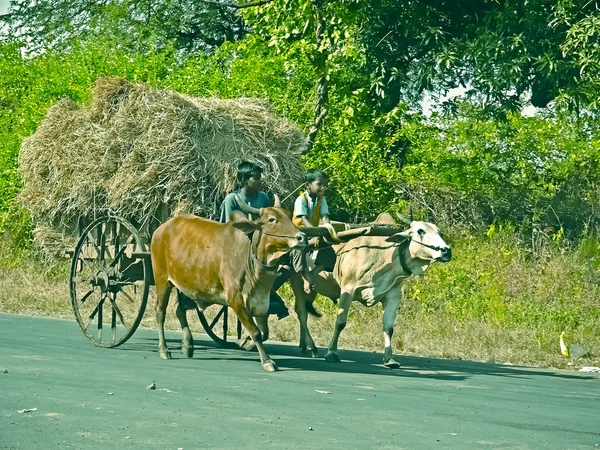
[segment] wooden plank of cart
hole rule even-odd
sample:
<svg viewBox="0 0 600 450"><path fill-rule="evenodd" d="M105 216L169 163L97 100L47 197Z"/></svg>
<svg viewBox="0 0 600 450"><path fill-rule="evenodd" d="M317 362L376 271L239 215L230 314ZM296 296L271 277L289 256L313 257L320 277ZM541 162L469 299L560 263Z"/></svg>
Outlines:
<svg viewBox="0 0 600 450"><path fill-rule="evenodd" d="M92 219L80 218L77 228L78 239L75 248L67 253L72 258L69 281L72 307L78 324L87 338L97 347L116 347L126 342L134 333L143 319L151 287L154 283L149 249L151 233L163 222L168 219L168 213L163 211L152 226L144 227L145 233L133 218L128 219L116 216L105 216ZM228 306L212 305L202 312L196 305L196 312L205 331L218 345L237 348L237 340L241 337L242 329L233 312ZM398 226L376 225L348 225L337 223L334 227L337 240L346 241L361 236L387 236L398 232ZM301 228L310 237L321 237L333 243L330 229L325 227Z"/></svg>

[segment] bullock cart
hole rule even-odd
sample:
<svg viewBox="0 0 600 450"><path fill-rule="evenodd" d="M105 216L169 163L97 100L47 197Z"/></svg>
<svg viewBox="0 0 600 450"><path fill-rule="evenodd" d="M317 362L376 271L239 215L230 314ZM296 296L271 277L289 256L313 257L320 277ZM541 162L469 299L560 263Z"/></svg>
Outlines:
<svg viewBox="0 0 600 450"><path fill-rule="evenodd" d="M126 342L134 333L143 320L151 287L154 283L149 248L151 233L144 233L134 220L110 215L91 220L80 219L78 225L78 240L74 249L68 253L72 260L69 279L71 303L76 320L85 336L97 347L116 347ZM242 330L240 323L228 306L214 305L207 308L207 314L194 305L200 322L206 333L218 344L225 347L237 348L237 340L241 338ZM309 237L321 237L322 244L346 241L359 236L388 236L398 231L395 225L354 225L336 224L331 227L301 228ZM158 220L150 230L157 228L162 223Z"/></svg>
<svg viewBox="0 0 600 450"><path fill-rule="evenodd" d="M216 219L221 199L236 186L235 168L242 160L251 161L264 168L266 190L280 194L288 193L290 187L300 185L305 171L299 159L306 146L306 137L297 126L277 115L267 103L258 99L221 99L192 97L168 90L132 83L120 78L103 78L96 81L89 104L79 105L68 99L61 100L50 109L35 133L23 141L19 155L19 170L23 180L20 202L30 213L35 226L33 234L36 246L55 257L67 251L72 260L69 280L71 301L78 324L91 342L100 347L115 347L127 341L144 320L144 314L153 282L149 246L153 231L173 215L185 213ZM205 313L198 311L199 318L206 332L218 343L226 346L234 345L230 338L242 332L227 307L211 306ZM374 231L347 230L343 228L340 239ZM335 239L328 230L310 230L314 233Z"/></svg>

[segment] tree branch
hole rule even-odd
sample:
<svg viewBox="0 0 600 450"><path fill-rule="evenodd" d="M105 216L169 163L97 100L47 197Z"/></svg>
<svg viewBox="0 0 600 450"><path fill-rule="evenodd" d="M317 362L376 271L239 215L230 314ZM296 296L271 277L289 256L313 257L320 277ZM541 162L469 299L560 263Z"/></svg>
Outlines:
<svg viewBox="0 0 600 450"><path fill-rule="evenodd" d="M318 78L316 85L316 101L314 109L314 120L307 136L307 145L304 151L309 152L313 148L317 134L321 128L328 111L328 72L327 61L329 53L327 49L321 49L321 44L326 32L326 23L325 19L321 13L322 0L313 0L313 12L315 20L315 41L318 50L315 55L308 56L316 71Z"/></svg>
<svg viewBox="0 0 600 450"><path fill-rule="evenodd" d="M214 0L198 0L199 2L224 7L236 9L242 9L252 7L261 6L265 4L272 2L274 0L260 0L241 5L234 3L230 3L222 2Z"/></svg>

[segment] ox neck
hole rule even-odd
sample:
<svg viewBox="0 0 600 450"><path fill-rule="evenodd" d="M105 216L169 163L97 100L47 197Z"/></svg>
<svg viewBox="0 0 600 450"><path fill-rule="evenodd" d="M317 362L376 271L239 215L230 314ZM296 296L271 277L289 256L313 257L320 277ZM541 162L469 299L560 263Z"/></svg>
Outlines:
<svg viewBox="0 0 600 450"><path fill-rule="evenodd" d="M428 268L432 261L426 260L421 259L412 255L410 251L410 246L411 242L419 242L417 241L408 240L406 243L401 244L399 251L399 261L401 266L403 270L408 276L421 274Z"/></svg>
<svg viewBox="0 0 600 450"><path fill-rule="evenodd" d="M410 245L410 239L409 241L401 245L398 249L398 258L403 271L409 276L413 275L412 269L409 268L405 260L405 255L406 257L411 258L409 247Z"/></svg>
<svg viewBox="0 0 600 450"><path fill-rule="evenodd" d="M277 270L279 264L272 265L268 265L263 263L259 258L257 254L258 248L260 243L260 239L262 235L262 231L255 231L251 239L250 238L249 252L251 261L255 264L261 269L267 271L273 272Z"/></svg>

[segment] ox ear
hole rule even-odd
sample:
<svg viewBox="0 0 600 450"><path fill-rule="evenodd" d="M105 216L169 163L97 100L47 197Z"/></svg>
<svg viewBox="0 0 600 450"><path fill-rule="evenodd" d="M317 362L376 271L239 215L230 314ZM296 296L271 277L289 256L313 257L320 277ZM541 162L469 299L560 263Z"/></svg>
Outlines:
<svg viewBox="0 0 600 450"><path fill-rule="evenodd" d="M402 232L394 234L386 239L386 242L390 242L398 244L400 244L410 239L412 235L412 231L408 230Z"/></svg>
<svg viewBox="0 0 600 450"><path fill-rule="evenodd" d="M235 210L231 212L230 217L230 221L234 222L238 222L238 221L247 219L247 216L242 212L238 210Z"/></svg>
<svg viewBox="0 0 600 450"><path fill-rule="evenodd" d="M248 219L241 219L233 223L233 227L242 231L247 234L257 230L259 227L255 222L247 220Z"/></svg>

